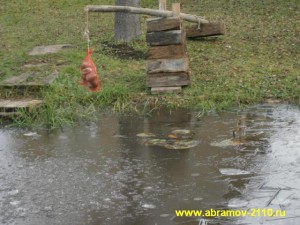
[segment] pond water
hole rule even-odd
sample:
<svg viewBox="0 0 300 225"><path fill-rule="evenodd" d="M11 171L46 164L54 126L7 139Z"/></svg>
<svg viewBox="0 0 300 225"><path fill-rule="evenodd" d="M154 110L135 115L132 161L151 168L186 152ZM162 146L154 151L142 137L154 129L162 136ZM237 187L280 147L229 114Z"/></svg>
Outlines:
<svg viewBox="0 0 300 225"><path fill-rule="evenodd" d="M29 131L9 129L4 128L0 130L0 224L15 225L83 225L160 225L259 224L300 224L300 108L289 105L258 105L243 110L218 113L201 114L184 110L170 111L165 110L155 112L147 116L120 116L109 114L99 116L99 121L81 125L71 129L52 131ZM224 210L228 209L237 210L243 209L257 214L253 217L249 216L229 217L177 217L174 210L190 210ZM192 134L189 140L193 140L193 147L179 150L167 148L163 145L148 144L150 139L141 133L152 134L158 139L173 144L171 133L179 129L189 130ZM265 209L286 211L286 216L268 216L258 215L257 211ZM176 141L182 137L175 137Z"/></svg>

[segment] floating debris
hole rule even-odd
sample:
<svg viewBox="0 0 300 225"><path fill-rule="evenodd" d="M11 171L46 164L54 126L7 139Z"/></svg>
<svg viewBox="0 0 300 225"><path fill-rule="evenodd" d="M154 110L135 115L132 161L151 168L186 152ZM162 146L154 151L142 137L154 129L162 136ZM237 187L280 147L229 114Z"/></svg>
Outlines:
<svg viewBox="0 0 300 225"><path fill-rule="evenodd" d="M145 144L143 145L150 146L162 146L162 147L166 145L167 144L167 140L165 139L161 139L155 138L153 139L149 139L143 143Z"/></svg>
<svg viewBox="0 0 300 225"><path fill-rule="evenodd" d="M116 134L112 136L115 138L121 138L128 139L128 136L124 135Z"/></svg>
<svg viewBox="0 0 300 225"><path fill-rule="evenodd" d="M154 137L157 136L152 133L140 133L136 135L137 137L148 138Z"/></svg>
<svg viewBox="0 0 300 225"><path fill-rule="evenodd" d="M29 133L24 133L23 135L28 137L37 136L39 135L35 132L27 132Z"/></svg>
<svg viewBox="0 0 300 225"><path fill-rule="evenodd" d="M251 174L251 172L243 170L231 168L220 168L219 170L222 175L247 175Z"/></svg>
<svg viewBox="0 0 300 225"><path fill-rule="evenodd" d="M21 202L16 200L15 201L11 201L10 204L10 205L15 206L20 204Z"/></svg>
<svg viewBox="0 0 300 225"><path fill-rule="evenodd" d="M239 146L244 144L244 142L238 139L228 139L218 142L212 142L210 145L212 146L224 148L225 147L235 146Z"/></svg>
<svg viewBox="0 0 300 225"><path fill-rule="evenodd" d="M189 149L197 146L200 142L195 140L176 140L176 141L165 144L164 147L168 149L178 150Z"/></svg>
<svg viewBox="0 0 300 225"><path fill-rule="evenodd" d="M191 139L193 135L193 132L190 130L180 129L176 129L178 130L173 130L168 136L168 138L175 139Z"/></svg>
<svg viewBox="0 0 300 225"><path fill-rule="evenodd" d="M230 200L229 199L228 206L228 207L235 208L239 208L244 207L248 205L248 201L243 199L234 198Z"/></svg>
<svg viewBox="0 0 300 225"><path fill-rule="evenodd" d="M200 197L196 197L192 200L197 201L202 201L204 199Z"/></svg>
<svg viewBox="0 0 300 225"><path fill-rule="evenodd" d="M143 203L142 207L148 209L152 209L156 208L156 206L152 204L146 204L148 203L144 204Z"/></svg>

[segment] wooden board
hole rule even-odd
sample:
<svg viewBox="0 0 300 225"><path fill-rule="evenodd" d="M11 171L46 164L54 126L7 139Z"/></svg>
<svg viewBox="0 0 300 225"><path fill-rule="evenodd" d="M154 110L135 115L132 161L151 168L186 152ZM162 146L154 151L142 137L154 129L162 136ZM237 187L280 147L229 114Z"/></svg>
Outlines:
<svg viewBox="0 0 300 225"><path fill-rule="evenodd" d="M21 109L26 109L31 110L31 109L40 105L43 103L43 100L37 99L20 99L16 100L8 99L0 99L0 116L12 116L17 115L19 114L18 110Z"/></svg>
<svg viewBox="0 0 300 225"><path fill-rule="evenodd" d="M224 35L225 33L225 26L223 23L215 22L210 22L212 23L202 24L201 23L200 29L198 29L198 25L195 25L186 27L186 37L191 38L204 37L218 35Z"/></svg>
<svg viewBox="0 0 300 225"><path fill-rule="evenodd" d="M170 31L165 31L151 32L146 34L146 39L147 43L151 46L172 45L179 44L184 44L185 42L185 32L184 32L180 30L174 30Z"/></svg>
<svg viewBox="0 0 300 225"><path fill-rule="evenodd" d="M149 74L153 73L170 72L187 72L189 71L188 60L187 58L183 58L179 59L167 59L149 60L147 62L147 73Z"/></svg>
<svg viewBox="0 0 300 225"><path fill-rule="evenodd" d="M12 77L5 80L0 83L0 87L17 87L15 88L22 87L40 87L49 86L58 76L58 72L53 72L55 73L50 73L46 75L44 74L40 74L26 73L20 74L22 75Z"/></svg>
<svg viewBox="0 0 300 225"><path fill-rule="evenodd" d="M170 86L174 87L181 86L186 86L190 84L190 81L189 74L185 72L179 72L175 73L166 73L148 74L148 76L146 78L146 86L149 87L165 87Z"/></svg>
<svg viewBox="0 0 300 225"><path fill-rule="evenodd" d="M149 48L148 55L147 59L173 59L182 58L186 57L186 50L184 45L169 45L165 46L153 46Z"/></svg>
<svg viewBox="0 0 300 225"><path fill-rule="evenodd" d="M152 88L151 89L151 94L156 94L171 93L178 93L182 92L182 88L180 87L154 87Z"/></svg>
<svg viewBox="0 0 300 225"><path fill-rule="evenodd" d="M33 56L34 55L43 55L51 53L55 53L60 51L64 49L72 47L70 44L58 44L60 45L55 45L41 46L37 46L32 49L29 53L29 55Z"/></svg>
<svg viewBox="0 0 300 225"><path fill-rule="evenodd" d="M177 17L170 17L166 18L153 18L147 19L147 32L165 31L168 30L180 30L181 28L181 20Z"/></svg>

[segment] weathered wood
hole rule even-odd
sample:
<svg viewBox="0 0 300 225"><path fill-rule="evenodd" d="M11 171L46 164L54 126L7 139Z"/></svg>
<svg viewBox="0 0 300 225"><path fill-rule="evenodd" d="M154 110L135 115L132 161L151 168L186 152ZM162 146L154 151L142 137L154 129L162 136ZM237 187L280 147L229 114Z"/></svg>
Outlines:
<svg viewBox="0 0 300 225"><path fill-rule="evenodd" d="M21 74L22 75L12 77L5 80L0 83L0 87L13 87L17 88L22 87L43 87L48 86L58 77L58 73L56 72L46 75L44 74L25 73Z"/></svg>
<svg viewBox="0 0 300 225"><path fill-rule="evenodd" d="M179 86L185 86L190 84L190 80L189 75L187 72L179 72L175 73L164 73L148 74L147 78L146 79L146 86L149 87L156 87Z"/></svg>
<svg viewBox="0 0 300 225"><path fill-rule="evenodd" d="M168 30L180 30L181 26L181 22L179 18L177 17L169 17L167 18L153 18L147 19L147 32L163 31Z"/></svg>
<svg viewBox="0 0 300 225"><path fill-rule="evenodd" d="M171 93L181 93L182 91L182 87L155 87L151 88L151 94L156 94Z"/></svg>
<svg viewBox="0 0 300 225"><path fill-rule="evenodd" d="M147 59L173 59L184 58L186 55L186 50L184 45L167 45L165 46L154 46L150 47L148 51L148 55Z"/></svg>
<svg viewBox="0 0 300 225"><path fill-rule="evenodd" d="M167 0L159 0L159 10L166 10L167 8Z"/></svg>
<svg viewBox="0 0 300 225"><path fill-rule="evenodd" d="M198 29L198 25L196 25L188 26L186 29L186 36L189 38L205 37L209 36L220 35L224 35L225 33L225 27L224 23L216 22L210 22L212 23L202 24L200 27L200 29Z"/></svg>
<svg viewBox="0 0 300 225"><path fill-rule="evenodd" d="M19 114L18 110L23 109L31 110L35 107L36 107L40 106L43 102L43 100L37 99L24 99L14 100L4 99L0 99L0 116L14 116Z"/></svg>
<svg viewBox="0 0 300 225"><path fill-rule="evenodd" d="M173 13L176 17L180 17L181 10L180 7L180 3L173 3L172 5L172 9Z"/></svg>
<svg viewBox="0 0 300 225"><path fill-rule="evenodd" d="M189 68L188 64L188 60L187 58L184 58L180 59L166 59L152 60L148 60L147 63L147 72L148 74L152 73L169 72L188 72Z"/></svg>
<svg viewBox="0 0 300 225"><path fill-rule="evenodd" d="M171 17L175 14L171 11L155 10L147 8L143 8L124 6L104 5L88 5L83 9L87 12L120 12L138 14L142 14L159 17ZM209 22L208 21L199 16L189 14L181 13L180 12L180 17L184 20L195 23L200 23L204 24Z"/></svg>
<svg viewBox="0 0 300 225"><path fill-rule="evenodd" d="M173 30L171 31L165 31L151 32L146 34L146 40L148 44L148 45L152 46L171 45L180 44L184 44L185 42L185 32L184 32L181 30Z"/></svg>
<svg viewBox="0 0 300 225"><path fill-rule="evenodd" d="M28 54L31 56L38 55L43 55L51 53L56 53L62 50L72 47L72 45L68 44L58 44L60 45L55 45L41 46L37 46L32 49Z"/></svg>

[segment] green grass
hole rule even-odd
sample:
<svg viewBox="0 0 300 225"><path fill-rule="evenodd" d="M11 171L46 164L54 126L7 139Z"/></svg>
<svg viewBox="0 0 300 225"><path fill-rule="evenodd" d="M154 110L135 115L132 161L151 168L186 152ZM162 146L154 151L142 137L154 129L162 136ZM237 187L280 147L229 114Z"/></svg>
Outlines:
<svg viewBox="0 0 300 225"><path fill-rule="evenodd" d="M226 35L221 37L198 40L188 40L187 45L190 62L192 84L184 89L183 93L179 95L173 95L151 96L145 85L145 61L142 57L138 59L122 59L116 56L121 55L114 46L123 46L126 55L126 47L121 43L113 43L113 14L90 14L90 24L91 46L94 51L93 58L100 74L102 93L91 93L78 84L80 77L79 67L85 54L86 44L82 34L85 27L85 14L82 8L88 4L114 4L114 0L92 0L88 1L80 0L69 1L63 0L30 0L26 1L1 1L0 8L0 80L29 71L44 73L55 70L59 70L59 77L50 88L34 94L45 99L45 105L30 114L24 112L22 118L15 118L15 124L22 126L40 126L55 127L74 123L81 119L94 119L97 111L111 107L117 111L135 110L139 111L161 106L174 107L185 107L199 110L220 109L262 102L266 99L278 99L299 104L300 88L300 7L299 0L253 0L249 1L239 0L194 0L184 1L183 12L204 16L211 21L223 21L226 26ZM36 45L71 43L73 47L60 53L43 56L29 56L28 52ZM147 50L145 39L145 30L142 37L128 44L128 49L145 54ZM37 63L46 61L49 65L36 69L23 67L27 63ZM18 97L15 91L0 91L0 98ZM157 0L142 1L142 7L155 7ZM144 28L146 17L142 15L142 22Z"/></svg>

